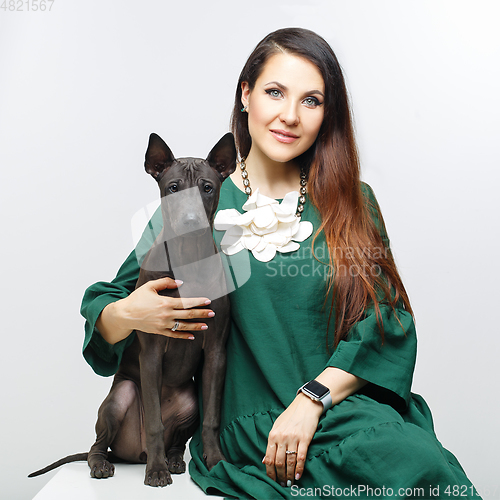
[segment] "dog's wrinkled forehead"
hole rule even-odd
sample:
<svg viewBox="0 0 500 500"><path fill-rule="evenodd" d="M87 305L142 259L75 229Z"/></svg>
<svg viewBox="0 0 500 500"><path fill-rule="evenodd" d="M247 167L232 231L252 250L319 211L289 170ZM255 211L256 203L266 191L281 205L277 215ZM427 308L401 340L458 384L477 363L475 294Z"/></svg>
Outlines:
<svg viewBox="0 0 500 500"><path fill-rule="evenodd" d="M198 171L203 168L210 165L206 160L199 158L187 157L185 158L180 158L176 159L174 165L178 164L179 168L181 168L186 171Z"/></svg>
<svg viewBox="0 0 500 500"><path fill-rule="evenodd" d="M202 178L220 182L220 177L214 169L210 165L208 161L200 158L187 157L185 158L181 158L175 159L170 168L166 171L161 180L165 182L166 179L170 179L180 177L185 180L195 183L197 179Z"/></svg>

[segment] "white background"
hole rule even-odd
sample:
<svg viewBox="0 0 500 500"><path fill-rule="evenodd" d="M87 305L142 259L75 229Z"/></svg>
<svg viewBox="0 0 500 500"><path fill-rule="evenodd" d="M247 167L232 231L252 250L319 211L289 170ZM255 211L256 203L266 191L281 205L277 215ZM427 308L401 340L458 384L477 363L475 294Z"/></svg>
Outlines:
<svg viewBox="0 0 500 500"><path fill-rule="evenodd" d="M287 0L239 2L229 1L140 1L55 0L50 12L0 12L0 91L1 315L2 341L0 362L2 394L0 488L5 499L30 499L52 475L28 480L26 474L62 456L87 450L93 442L96 412L112 381L96 376L82 358L83 322L78 310L85 287L98 280L110 280L132 247L130 221L136 211L158 197L156 184L142 169L149 132L158 132L177 156L203 156L227 130L237 78L248 55L261 38L278 27L299 26L315 30L333 46L344 68L354 108L364 179L372 185L382 208L395 256L416 312L419 351L413 391L422 394L433 411L437 436L458 458L479 491L500 488L498 454L499 265L498 183L499 179L499 2L480 0Z"/></svg>

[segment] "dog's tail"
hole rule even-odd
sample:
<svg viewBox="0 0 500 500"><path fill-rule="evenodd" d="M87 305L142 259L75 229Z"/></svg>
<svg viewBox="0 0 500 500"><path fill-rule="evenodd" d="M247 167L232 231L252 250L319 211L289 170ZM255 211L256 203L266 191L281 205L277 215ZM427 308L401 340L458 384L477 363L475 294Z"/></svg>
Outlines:
<svg viewBox="0 0 500 500"><path fill-rule="evenodd" d="M86 453L81 453L70 455L55 462L43 468L28 475L28 477L35 477L46 473L62 465L73 462L78 461L87 461L88 456L88 452Z"/></svg>
<svg viewBox="0 0 500 500"><path fill-rule="evenodd" d="M28 475L29 478L38 476L44 474L65 464L74 462L79 461L87 461L88 457L88 452L84 453L79 453L65 457L43 468ZM122 459L114 454L112 451L107 451L107 458L110 462L115 463L130 463L126 460Z"/></svg>

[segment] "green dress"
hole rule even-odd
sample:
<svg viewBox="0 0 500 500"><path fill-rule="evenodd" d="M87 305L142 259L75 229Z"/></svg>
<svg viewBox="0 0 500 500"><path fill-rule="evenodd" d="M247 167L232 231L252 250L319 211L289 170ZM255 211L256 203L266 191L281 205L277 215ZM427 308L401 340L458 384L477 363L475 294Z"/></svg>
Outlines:
<svg viewBox="0 0 500 500"><path fill-rule="evenodd" d="M434 433L431 413L424 400L410 391L416 355L416 335L412 317L403 308L396 310L403 329L389 306L381 305L385 337L383 345L373 309L369 309L332 354L326 347L326 329L329 307L324 305L326 279L329 271L325 240L321 232L314 244L314 258L311 246L313 235L301 243L299 249L289 253L278 253L270 262L259 262L247 249L225 259L226 273L236 288L230 293L232 325L227 347L228 361L222 411L221 434L222 449L227 459L208 471L202 458L201 429L193 436L190 445L192 460L189 465L190 476L207 492L228 497L266 499L312 496L363 497L418 496L422 498L477 498L477 493L455 457L440 444ZM283 487L268 478L262 460L273 423L294 398L298 387L314 378L328 366L336 367L369 381L364 388L327 411L322 417L308 451L304 474L292 488ZM138 264L162 226L161 215L156 211L135 251L131 253L111 283L98 282L86 291L82 304L82 313L87 320L83 355L98 374L109 376L117 370L123 351L132 341L132 336L113 346L106 343L95 328L95 320L108 303L127 296L134 288L139 272ZM241 212L247 197L229 178L222 186L218 210L235 208ZM370 187L363 183L363 191L388 247L389 242L378 219L377 203ZM307 202L301 219L311 221L316 231L320 222L317 210ZM218 247L224 232L213 231Z"/></svg>

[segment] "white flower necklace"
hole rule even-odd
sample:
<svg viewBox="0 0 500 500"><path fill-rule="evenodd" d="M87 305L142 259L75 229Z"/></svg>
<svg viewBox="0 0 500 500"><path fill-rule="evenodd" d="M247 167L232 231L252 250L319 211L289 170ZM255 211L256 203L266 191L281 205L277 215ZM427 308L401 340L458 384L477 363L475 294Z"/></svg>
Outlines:
<svg viewBox="0 0 500 500"><path fill-rule="evenodd" d="M300 186L299 206L298 204L296 215L300 217L304 209L304 205L306 201L305 197L307 181L305 172L301 167L300 176ZM245 187L245 193L250 197L252 190L250 186L250 182L248 177L248 173L246 170L246 159L245 157L241 159L240 166L243 183Z"/></svg>
<svg viewBox="0 0 500 500"><path fill-rule="evenodd" d="M242 207L246 212L242 214L235 209L229 209L218 211L214 221L215 230L227 230L221 241L221 249L227 255L232 255L246 248L251 252L258 261L267 262L273 259L277 251L283 253L294 251L301 247L298 242L302 242L312 234L313 228L312 223L308 221L301 221L301 215L304 209L307 180L304 171L301 171L301 185L300 192L294 191L287 193L281 203L276 200L260 194L258 188L252 194L244 157L240 164L243 181L248 199Z"/></svg>

